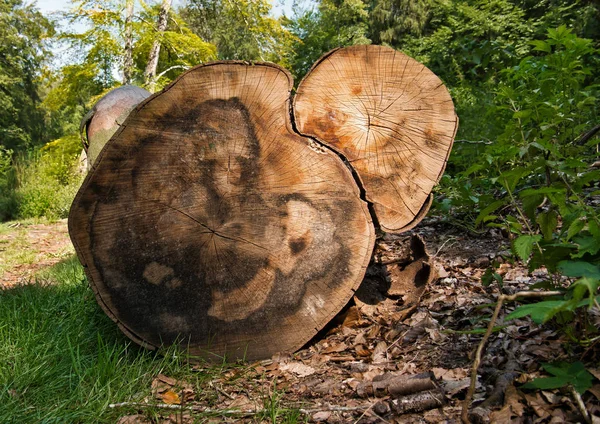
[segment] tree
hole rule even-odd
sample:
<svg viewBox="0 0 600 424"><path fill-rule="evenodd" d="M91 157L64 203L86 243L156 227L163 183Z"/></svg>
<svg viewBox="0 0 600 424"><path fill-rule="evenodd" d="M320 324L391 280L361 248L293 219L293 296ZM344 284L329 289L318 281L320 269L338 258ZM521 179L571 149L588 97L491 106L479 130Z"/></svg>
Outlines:
<svg viewBox="0 0 600 424"><path fill-rule="evenodd" d="M153 89L160 89L185 69L215 57L215 48L192 33L174 11L168 10L161 14L161 6L140 2L136 8L134 0L81 0L75 2L73 10L66 15L70 24L83 23L87 29L82 33L66 31L61 34L60 39L69 46L72 53L68 59L69 63L61 68L56 75L50 75L50 88L45 103L54 114L67 114L63 123L66 132L74 131L78 126L78 122L94 101L111 89L121 84L151 85ZM144 75L146 69L149 73L147 79ZM153 60L149 60L151 49ZM117 77L121 72L123 79Z"/></svg>
<svg viewBox="0 0 600 424"><path fill-rule="evenodd" d="M47 140L43 112L40 106L40 84L41 70L50 54L47 44L48 37L53 35L53 24L32 5L26 5L20 0L5 0L0 5L0 107L3 111L0 115L0 144L9 149L21 149L40 144Z"/></svg>
<svg viewBox="0 0 600 424"><path fill-rule="evenodd" d="M370 33L374 42L379 44L383 43L395 46L399 45L404 38L409 37L418 37L422 35L423 31L431 16L432 12L432 0L373 0L371 3L371 11L369 15Z"/></svg>
<svg viewBox="0 0 600 424"><path fill-rule="evenodd" d="M270 16L271 5L268 0L191 0L182 11L182 15L192 30L202 38L214 44L217 48L218 58L226 60L232 59L243 60L266 60L285 65L285 59L291 49L295 38L282 25L280 21Z"/></svg>
<svg viewBox="0 0 600 424"><path fill-rule="evenodd" d="M167 28L169 13L172 0L163 0L160 9L156 30L157 36L152 44L150 51L146 68L144 72L144 82L150 91L150 92L154 92L156 84L156 74L158 63L161 44L161 40Z"/></svg>
<svg viewBox="0 0 600 424"><path fill-rule="evenodd" d="M289 61L292 72L298 79L305 75L314 62L322 55L334 48L359 44L370 44L371 40L367 37L368 29L368 14L366 4L361 0L322 0L316 8L312 7L299 13L292 19L286 19L285 26L301 41L291 52Z"/></svg>

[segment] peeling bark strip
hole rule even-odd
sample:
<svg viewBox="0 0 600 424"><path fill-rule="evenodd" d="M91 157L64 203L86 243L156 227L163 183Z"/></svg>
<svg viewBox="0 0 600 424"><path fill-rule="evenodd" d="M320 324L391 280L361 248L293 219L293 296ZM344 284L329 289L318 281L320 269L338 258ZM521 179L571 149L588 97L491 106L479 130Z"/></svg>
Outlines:
<svg viewBox="0 0 600 424"><path fill-rule="evenodd" d="M302 83L296 99L298 129L328 142L331 148L297 133L290 112L291 75L282 68L268 63L224 62L199 66L185 73L163 91L144 100L131 113L100 152L74 202L69 217L69 233L101 307L133 341L150 348L179 342L194 357L256 360L272 356L276 352L296 350L306 343L345 306L362 280L373 249L375 230L367 203L361 197L364 188L384 229L398 231L414 225L427 211L431 188L442 173L457 123L451 101L441 82L420 64L393 50L376 46L341 49L324 56ZM90 150L95 143L94 121L101 122L102 115L89 122ZM356 179L339 154L349 160L362 182ZM99 132L116 130L115 124Z"/></svg>
<svg viewBox="0 0 600 424"><path fill-rule="evenodd" d="M274 65L228 62L195 67L162 92L140 103L103 150L72 205L69 221L71 237L101 306L131 339L150 348L179 341L193 356L227 355L227 359L257 359L300 348L346 304L362 280L374 243L374 230L366 203L361 200L353 176L337 155L328 150L315 150L312 141L292 132L288 104L293 81L288 72Z"/></svg>
<svg viewBox="0 0 600 424"><path fill-rule="evenodd" d="M426 215L431 202L431 191L443 173L456 131L458 122L451 97L440 79L422 64L395 50L380 46L355 46L331 51L320 59L299 86L294 102L294 111L298 130L303 134L314 137L344 156L356 171L361 180L368 200L373 203L375 213L383 230L396 233L405 231L415 226Z"/></svg>

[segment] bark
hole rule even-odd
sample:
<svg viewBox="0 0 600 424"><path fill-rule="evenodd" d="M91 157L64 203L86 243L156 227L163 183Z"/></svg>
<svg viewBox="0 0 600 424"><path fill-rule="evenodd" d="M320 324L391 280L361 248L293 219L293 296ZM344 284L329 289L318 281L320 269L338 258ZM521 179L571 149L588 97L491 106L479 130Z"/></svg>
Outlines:
<svg viewBox="0 0 600 424"><path fill-rule="evenodd" d="M162 3L158 18L157 29L157 36L151 48L147 65L144 74L145 85L150 92L154 92L156 87L156 76L160 51L161 45L161 39L167 27L169 11L171 6L172 0L163 0Z"/></svg>
<svg viewBox="0 0 600 424"><path fill-rule="evenodd" d="M125 30L124 64L123 67L123 85L131 84L132 80L133 66L133 29L132 22L134 10L134 0L126 0Z"/></svg>

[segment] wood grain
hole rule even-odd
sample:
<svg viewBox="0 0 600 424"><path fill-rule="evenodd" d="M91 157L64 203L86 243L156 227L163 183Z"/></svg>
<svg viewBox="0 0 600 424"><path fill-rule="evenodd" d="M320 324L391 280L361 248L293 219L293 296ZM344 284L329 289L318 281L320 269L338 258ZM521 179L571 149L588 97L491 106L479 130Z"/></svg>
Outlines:
<svg viewBox="0 0 600 424"><path fill-rule="evenodd" d="M318 61L300 84L294 102L294 111L297 128L303 134L314 137L344 156L356 171L362 183L368 201L372 202L380 227L387 232L403 232L415 226L425 215L431 203L431 191L443 173L456 131L458 122L451 97L440 79L423 65L402 53L383 46L354 46L329 52Z"/></svg>

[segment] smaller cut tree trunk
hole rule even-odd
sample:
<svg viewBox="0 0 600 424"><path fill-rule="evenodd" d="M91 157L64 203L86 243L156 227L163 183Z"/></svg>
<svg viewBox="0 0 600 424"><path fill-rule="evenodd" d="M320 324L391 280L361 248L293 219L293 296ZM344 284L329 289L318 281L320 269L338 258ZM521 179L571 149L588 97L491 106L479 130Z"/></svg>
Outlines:
<svg viewBox="0 0 600 424"><path fill-rule="evenodd" d="M161 44L161 38L167 27L169 11L171 6L172 0L163 0L158 19L157 32L157 36L150 51L147 67L144 73L145 85L150 92L154 92L156 84L156 75L160 50Z"/></svg>
<svg viewBox="0 0 600 424"><path fill-rule="evenodd" d="M123 85L131 84L132 79L133 59L132 53L133 45L133 34L132 21L134 9L134 0L127 0L126 3L125 30L125 54L123 70Z"/></svg>

